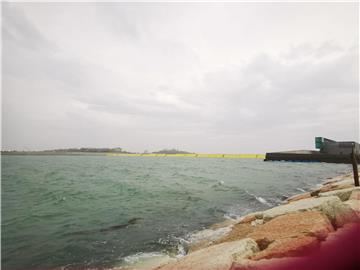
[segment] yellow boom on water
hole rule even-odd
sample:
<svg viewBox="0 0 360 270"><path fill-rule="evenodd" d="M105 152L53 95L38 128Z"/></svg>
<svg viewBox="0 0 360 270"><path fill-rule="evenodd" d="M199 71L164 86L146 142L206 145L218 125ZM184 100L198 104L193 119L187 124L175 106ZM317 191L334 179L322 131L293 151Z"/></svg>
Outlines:
<svg viewBox="0 0 360 270"><path fill-rule="evenodd" d="M253 158L264 159L266 155L262 154L150 154L134 154L114 153L108 153L107 156L119 156L136 157L140 157L138 156L145 157L186 157L205 158Z"/></svg>

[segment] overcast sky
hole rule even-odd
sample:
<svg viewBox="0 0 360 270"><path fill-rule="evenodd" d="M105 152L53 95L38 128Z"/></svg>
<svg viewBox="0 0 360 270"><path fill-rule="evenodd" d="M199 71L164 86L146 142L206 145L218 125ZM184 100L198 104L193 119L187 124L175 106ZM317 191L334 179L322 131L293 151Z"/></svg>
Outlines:
<svg viewBox="0 0 360 270"><path fill-rule="evenodd" d="M51 3L45 4L15 3L2 5L2 44L3 48L2 63L2 149L34 150L75 147L121 147L130 151L152 151L164 148L176 148L195 152L226 153L259 153L276 150L314 149L314 136L322 136L338 140L359 140L359 116L358 3L231 3L225 4L207 3Z"/></svg>

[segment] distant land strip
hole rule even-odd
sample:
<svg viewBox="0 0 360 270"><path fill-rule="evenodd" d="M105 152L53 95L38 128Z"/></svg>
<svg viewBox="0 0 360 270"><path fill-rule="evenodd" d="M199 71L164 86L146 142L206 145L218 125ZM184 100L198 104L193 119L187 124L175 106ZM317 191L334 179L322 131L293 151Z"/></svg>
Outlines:
<svg viewBox="0 0 360 270"><path fill-rule="evenodd" d="M262 159L266 158L264 154L198 154L194 153L184 154L156 154L152 153L136 154L113 153L108 153L105 155L110 156L119 156L140 157L138 156L147 157L186 157L207 158L255 158Z"/></svg>
<svg viewBox="0 0 360 270"><path fill-rule="evenodd" d="M133 153L119 150L115 151L112 149L108 149L102 148L98 149L92 148L84 148L82 149L68 149L37 151L1 151L1 155L26 155L63 156L98 156L121 157L181 157L204 158L250 158L265 159L265 154L220 154L198 153L191 153L177 150L173 149L169 150L162 150L157 152L147 153Z"/></svg>

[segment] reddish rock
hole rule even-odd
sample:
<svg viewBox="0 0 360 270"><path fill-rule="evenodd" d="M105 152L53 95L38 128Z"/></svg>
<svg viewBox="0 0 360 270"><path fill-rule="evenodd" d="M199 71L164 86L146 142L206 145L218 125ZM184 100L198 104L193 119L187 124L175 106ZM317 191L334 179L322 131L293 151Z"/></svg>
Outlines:
<svg viewBox="0 0 360 270"><path fill-rule="evenodd" d="M360 241L360 223L355 224L348 224L334 233L331 233L326 240L322 244L319 250L313 253L309 256L284 258L262 259L257 261L247 260L243 260L232 264L231 270L310 270L328 270L359 269L360 261L359 245Z"/></svg>
<svg viewBox="0 0 360 270"><path fill-rule="evenodd" d="M253 226L249 223L238 223L240 224L235 224L232 229L228 234L221 238L215 241L214 240L214 244L217 244L226 242L239 240L247 237L248 234L252 232L255 227Z"/></svg>
<svg viewBox="0 0 360 270"><path fill-rule="evenodd" d="M255 220L256 220L256 216L255 214L251 214L246 216L238 223L249 223Z"/></svg>
<svg viewBox="0 0 360 270"><path fill-rule="evenodd" d="M334 230L329 220L325 215L318 211L308 211L304 212L298 212L279 216L273 219L261 226L256 227L253 232L248 234L247 236L255 240L262 251L251 258L257 260L263 258L271 258L289 256L295 256L318 246L320 240L325 239L330 232L334 231Z"/></svg>
<svg viewBox="0 0 360 270"><path fill-rule="evenodd" d="M291 197L286 200L286 202L290 203L296 201L308 198L312 197L311 196L310 192L306 192L308 193L299 194Z"/></svg>
<svg viewBox="0 0 360 270"><path fill-rule="evenodd" d="M325 238L328 234L334 230L328 218L324 214L319 211L306 211L304 212L297 212L276 217L263 225L255 228L253 232L247 235L255 240L263 238L267 238L271 241L281 238L287 237L291 237L303 234L314 236L321 238Z"/></svg>
<svg viewBox="0 0 360 270"><path fill-rule="evenodd" d="M308 254L316 249L320 246L320 243L316 237L306 236L302 235L297 237L280 239L276 240L272 243L264 250L250 257L250 259L255 260L275 258L289 257L298 256L302 256Z"/></svg>

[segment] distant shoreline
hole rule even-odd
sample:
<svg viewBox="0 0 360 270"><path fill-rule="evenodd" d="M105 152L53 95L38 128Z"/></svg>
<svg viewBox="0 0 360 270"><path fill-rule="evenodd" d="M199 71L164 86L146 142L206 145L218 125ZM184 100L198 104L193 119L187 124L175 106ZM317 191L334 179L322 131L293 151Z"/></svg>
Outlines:
<svg viewBox="0 0 360 270"><path fill-rule="evenodd" d="M170 154L154 153L128 153L106 152L86 152L54 151L2 151L0 155L25 156L100 156L123 157L182 157L205 158L246 158L264 159L266 155L262 154L218 154L196 153L185 153L187 154L181 153Z"/></svg>

